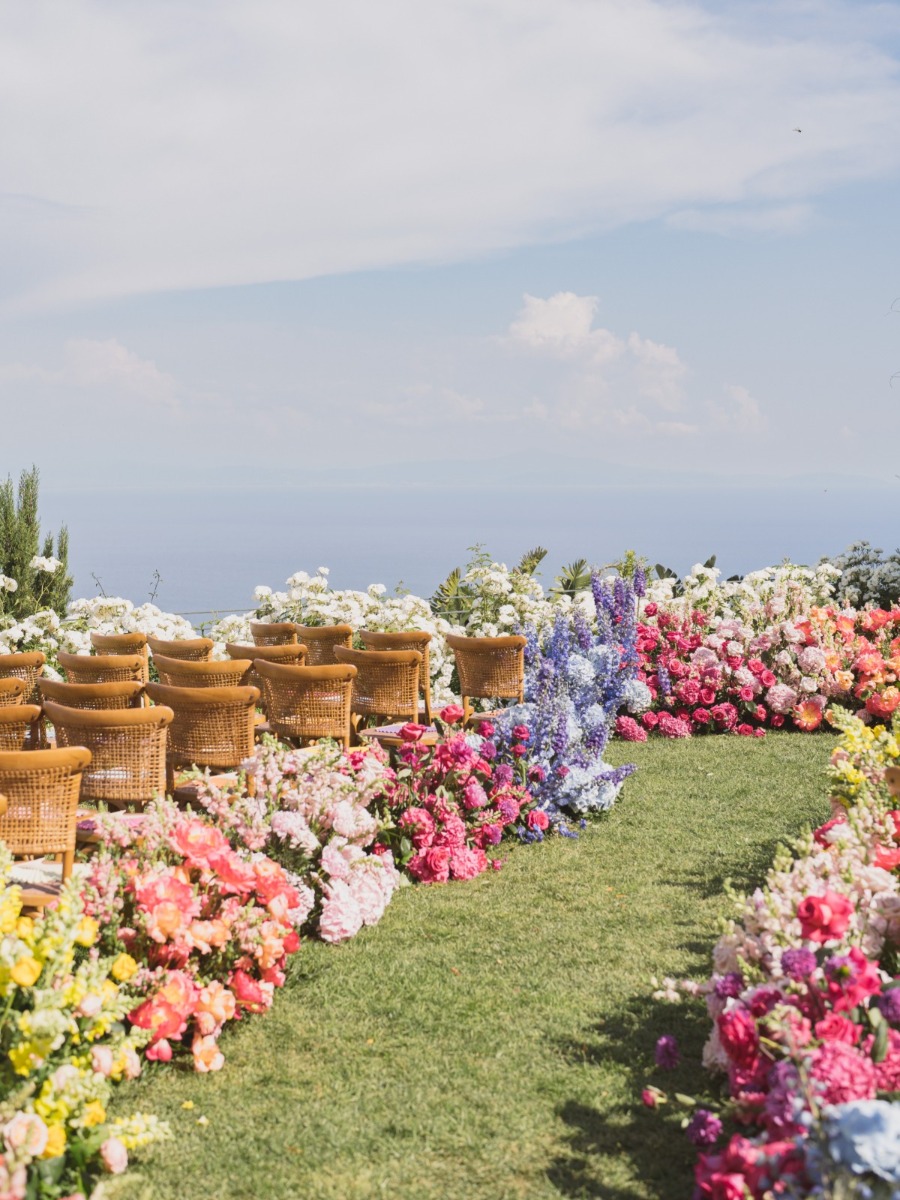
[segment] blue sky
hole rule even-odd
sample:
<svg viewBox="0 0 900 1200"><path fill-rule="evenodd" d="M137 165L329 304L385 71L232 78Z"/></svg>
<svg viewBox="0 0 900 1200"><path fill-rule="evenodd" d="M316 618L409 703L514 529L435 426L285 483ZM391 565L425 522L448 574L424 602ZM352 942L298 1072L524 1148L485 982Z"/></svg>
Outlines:
<svg viewBox="0 0 900 1200"><path fill-rule="evenodd" d="M678 492L712 478L762 492L782 485L822 496L829 480L850 497L883 488L868 511L895 507L900 357L900 235L900 5L811 0L776 3L672 3L649 0L470 0L431 5L402 0L322 6L277 0L161 3L36 2L0 14L0 414L6 433L0 467L13 473L37 460L47 488L63 494L91 487L205 487L230 476L249 488L314 484L331 469L375 484L397 482L405 467L476 487L497 458L519 463L531 486L647 479Z"/></svg>

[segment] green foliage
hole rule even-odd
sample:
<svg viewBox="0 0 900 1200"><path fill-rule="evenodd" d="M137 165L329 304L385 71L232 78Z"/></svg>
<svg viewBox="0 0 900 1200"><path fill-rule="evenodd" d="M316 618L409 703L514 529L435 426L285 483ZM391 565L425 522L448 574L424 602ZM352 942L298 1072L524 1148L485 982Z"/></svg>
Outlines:
<svg viewBox="0 0 900 1200"><path fill-rule="evenodd" d="M338 947L308 942L296 957L292 976L267 1015L242 1021L225 1035L225 1070L202 1077L164 1066L117 1090L117 1112L140 1107L171 1121L175 1138L147 1155L146 1170L157 1200L503 1200L558 1200L562 1197L668 1200L689 1195L696 1151L685 1138L676 1104L662 1114L643 1108L640 1091L650 1082L676 1093L702 1096L717 1083L698 1064L711 1025L702 1001L673 1005L652 1001L650 976L706 977L719 917L730 910L721 892L728 875L743 892L762 882L778 840L822 821L829 813L823 771L835 740L827 735L783 734L760 740L719 737L610 747L612 761L640 764L617 806L574 841L549 839L538 847L510 847L503 870L466 883L401 889L379 924ZM677 1070L663 1076L653 1065L655 1041L665 1032L676 1035L685 1057Z"/></svg>
<svg viewBox="0 0 900 1200"><path fill-rule="evenodd" d="M520 574L533 576L537 568L546 556L549 551L539 546L528 551L523 555L518 565L514 570Z"/></svg>
<svg viewBox="0 0 900 1200"><path fill-rule="evenodd" d="M62 526L57 537L55 554L53 534L49 533L41 540L38 510L39 490L39 471L34 465L30 471L23 470L16 490L11 477L0 487L0 574L14 580L18 586L14 591L0 590L0 614L20 619L43 609L51 609L63 616L71 596L72 580L68 570L69 537L67 528ZM40 558L58 560L59 566L52 572L32 566L33 559Z"/></svg>
<svg viewBox="0 0 900 1200"><path fill-rule="evenodd" d="M551 589L551 594L558 596L567 595L572 596L589 588L591 583L591 567L585 558L580 558L562 568Z"/></svg>
<svg viewBox="0 0 900 1200"><path fill-rule="evenodd" d="M646 576L649 572L649 561L632 549L627 549L623 558L608 563L606 567L614 569L621 578L632 581L638 568L642 568Z"/></svg>
<svg viewBox="0 0 900 1200"><path fill-rule="evenodd" d="M896 549L890 556L886 557L881 549L872 547L868 541L859 541L848 546L843 553L831 561L844 572L836 584L836 597L840 603L856 608L872 605L889 609L900 599L900 549Z"/></svg>

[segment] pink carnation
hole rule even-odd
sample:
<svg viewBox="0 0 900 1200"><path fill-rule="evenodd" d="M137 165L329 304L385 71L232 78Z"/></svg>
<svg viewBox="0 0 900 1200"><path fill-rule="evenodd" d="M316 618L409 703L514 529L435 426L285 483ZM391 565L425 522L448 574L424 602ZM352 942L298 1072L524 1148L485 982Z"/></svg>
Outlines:
<svg viewBox="0 0 900 1200"><path fill-rule="evenodd" d="M487 869L488 861L484 851L478 848L463 848L454 849L450 859L450 871L453 878L460 880L472 879Z"/></svg>
<svg viewBox="0 0 900 1200"><path fill-rule="evenodd" d="M691 729L688 722L665 712L659 714L658 730L665 737L674 739L683 738L687 738L691 736Z"/></svg>
<svg viewBox="0 0 900 1200"><path fill-rule="evenodd" d="M633 717L623 715L617 718L615 725L615 733L624 740L630 742L645 742L647 738L646 730L641 727Z"/></svg>
<svg viewBox="0 0 900 1200"><path fill-rule="evenodd" d="M826 1043L810 1057L810 1077L819 1085L818 1092L821 1103L828 1105L839 1104L862 1099L873 1099L876 1093L877 1081L875 1065L869 1057L843 1042L833 1041Z"/></svg>

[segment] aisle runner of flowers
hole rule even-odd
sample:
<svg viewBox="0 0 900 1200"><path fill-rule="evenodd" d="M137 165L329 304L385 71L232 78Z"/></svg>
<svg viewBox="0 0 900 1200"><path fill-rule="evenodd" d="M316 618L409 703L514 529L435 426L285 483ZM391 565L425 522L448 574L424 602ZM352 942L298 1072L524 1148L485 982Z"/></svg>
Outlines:
<svg viewBox="0 0 900 1200"><path fill-rule="evenodd" d="M779 853L763 887L739 902L739 915L714 948L714 975L704 984L666 982L656 998L679 1000L679 991L704 997L713 1026L704 1054L704 1065L725 1077L726 1098L718 1106L696 1107L685 1123L688 1137L701 1149L696 1169L696 1196L713 1200L760 1200L767 1196L896 1197L900 1192L900 820L893 763L900 761L900 718L890 728L867 728L859 719L837 710L830 717L843 732L829 771L836 815L819 829ZM665 1035L657 1045L657 1064L664 1069L678 1065L676 1039ZM655 1107L669 1098L653 1085L644 1091L644 1103ZM675 1097L692 1108L692 1099ZM735 1132L724 1138L725 1124Z"/></svg>

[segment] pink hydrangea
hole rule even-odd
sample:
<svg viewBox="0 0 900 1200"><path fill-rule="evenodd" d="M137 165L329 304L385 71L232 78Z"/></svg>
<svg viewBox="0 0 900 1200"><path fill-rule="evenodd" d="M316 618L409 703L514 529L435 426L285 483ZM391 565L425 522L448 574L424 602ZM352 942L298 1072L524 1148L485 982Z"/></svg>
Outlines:
<svg viewBox="0 0 900 1200"><path fill-rule="evenodd" d="M659 714L658 730L664 737L675 739L691 737L691 728L689 723L668 713L664 712Z"/></svg>
<svg viewBox="0 0 900 1200"><path fill-rule="evenodd" d="M641 727L633 717L624 715L617 718L615 725L615 733L624 740L630 742L645 742L647 739L647 733L645 729Z"/></svg>
<svg viewBox="0 0 900 1200"><path fill-rule="evenodd" d="M488 860L483 850L479 848L470 848L462 847L453 850L450 860L450 871L453 878L459 880L471 879L485 871L488 865Z"/></svg>
<svg viewBox="0 0 900 1200"><path fill-rule="evenodd" d="M327 885L319 922L319 934L323 940L334 943L346 940L356 935L363 924L363 915L359 904L348 883L342 880L336 880Z"/></svg>
<svg viewBox="0 0 900 1200"><path fill-rule="evenodd" d="M823 1104L839 1104L862 1099L873 1099L876 1093L877 1079L875 1065L868 1055L845 1043L836 1041L826 1043L812 1054L810 1061L810 1076L817 1085L820 1099Z"/></svg>

